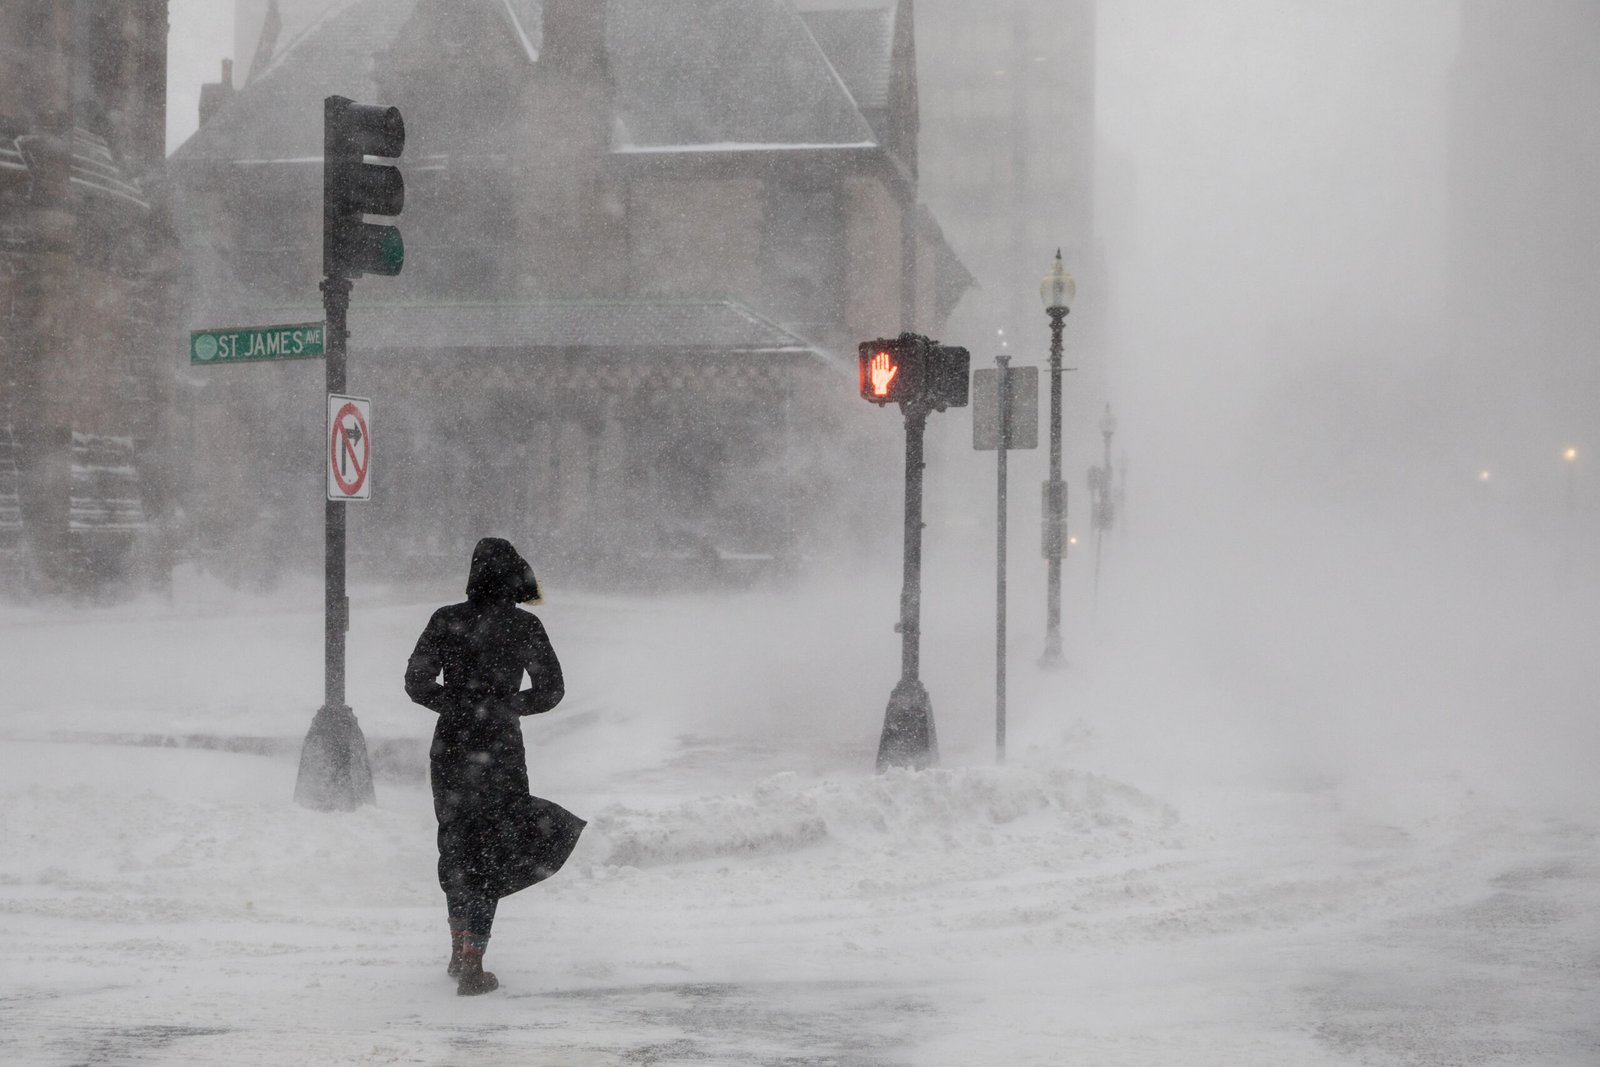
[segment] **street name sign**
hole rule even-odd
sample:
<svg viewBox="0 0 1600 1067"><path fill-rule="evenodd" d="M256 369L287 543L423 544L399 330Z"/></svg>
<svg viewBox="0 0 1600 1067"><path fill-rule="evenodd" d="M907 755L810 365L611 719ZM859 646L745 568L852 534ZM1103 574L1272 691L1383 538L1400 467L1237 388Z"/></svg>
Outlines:
<svg viewBox="0 0 1600 1067"><path fill-rule="evenodd" d="M371 460L370 399L328 394L328 432L325 438L327 462L327 499L331 501L368 500L371 496L370 464Z"/></svg>
<svg viewBox="0 0 1600 1067"><path fill-rule="evenodd" d="M1005 375L1010 409L1008 449L1036 449L1038 445L1038 367L1030 367L976 370L973 375L972 398L973 420L973 446L975 450L998 450L1001 446L1000 376Z"/></svg>
<svg viewBox="0 0 1600 1067"><path fill-rule="evenodd" d="M229 327L192 331L190 337L191 363L195 365L316 358L324 356L324 323L309 323L256 327Z"/></svg>

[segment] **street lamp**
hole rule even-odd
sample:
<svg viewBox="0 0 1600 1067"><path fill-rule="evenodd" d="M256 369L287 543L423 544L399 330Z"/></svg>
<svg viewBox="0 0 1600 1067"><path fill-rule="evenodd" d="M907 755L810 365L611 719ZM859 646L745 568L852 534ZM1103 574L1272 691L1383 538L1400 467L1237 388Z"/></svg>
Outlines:
<svg viewBox="0 0 1600 1067"><path fill-rule="evenodd" d="M1062 337L1064 322L1076 292L1075 282L1065 270L1059 248L1050 272L1041 283L1040 296L1051 323L1050 384L1050 432L1049 477L1044 486L1044 525L1043 550L1048 562L1046 639L1040 665L1048 668L1059 667L1063 662L1060 614L1061 561L1065 551L1066 490L1061 478L1062 388Z"/></svg>
<svg viewBox="0 0 1600 1067"><path fill-rule="evenodd" d="M1576 531L1574 521L1575 473L1579 452L1576 447L1569 446L1564 449L1562 456L1567 469L1564 508L1564 534L1562 548L1562 563L1563 571L1570 567L1571 560L1576 550Z"/></svg>
<svg viewBox="0 0 1600 1067"><path fill-rule="evenodd" d="M1112 498L1113 473L1110 457L1111 442L1117 428L1117 422L1108 402L1099 423L1104 445L1103 464L1090 470L1091 506L1091 524L1094 531L1094 567L1093 606L1097 610L1102 557L1105 539L1114 519L1114 504Z"/></svg>

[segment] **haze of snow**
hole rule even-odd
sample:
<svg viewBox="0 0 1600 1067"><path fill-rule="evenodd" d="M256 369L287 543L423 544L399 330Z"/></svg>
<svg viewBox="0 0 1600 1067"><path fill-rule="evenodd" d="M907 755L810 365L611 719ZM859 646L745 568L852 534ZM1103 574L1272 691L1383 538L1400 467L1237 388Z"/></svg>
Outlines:
<svg viewBox="0 0 1600 1067"><path fill-rule="evenodd" d="M543 617L568 670L569 698L555 713L525 721L534 789L592 820L567 871L503 904L489 953L503 992L462 1001L442 972L446 942L423 765L431 717L399 689L404 658L428 613L456 587L356 589L349 692L379 765L379 805L346 815L313 814L290 803L298 744L320 695L320 591L311 584L249 599L188 574L170 602L95 611L6 609L0 646L9 693L0 777L0 1060L21 1063L259 1063L1192 1064L1445 1063L1593 1064L1600 1045L1596 902L1600 821L1541 775L1593 740L1552 731L1543 689L1487 718L1467 685L1491 676L1450 654L1465 684L1430 696L1403 687L1380 709L1368 697L1438 651L1426 640L1387 660L1370 655L1387 638L1348 627L1330 648L1272 623L1307 622L1287 595L1261 589L1205 629L1196 599L1173 595L1170 546L1130 537L1112 558L1092 617L1086 565L1068 567L1069 669L1040 673L1036 566L1017 566L1008 762L994 765L991 581L976 533L932 528L924 662L944 759L936 771L873 773L884 702L898 672L894 567L738 594L641 599L574 594L551 574ZM248 753L116 743L149 735L241 739ZM1532 677L1568 650L1519 647L1519 670ZM1520 747L1497 724L1519 723Z"/></svg>
<svg viewBox="0 0 1600 1067"><path fill-rule="evenodd" d="M404 656L432 608L459 595L460 574L427 588L356 588L349 693L379 766L379 805L346 816L308 813L290 803L299 742L321 695L320 588L244 597L187 572L172 600L111 609L0 608L0 1061L28 1064L410 1063L1045 1064L1592 1064L1600 1062L1600 818L1594 813L1596 572L1594 494L1582 477L1564 498L1560 467L1479 482L1477 455L1554 456L1565 441L1512 438L1490 424L1451 438L1437 400L1448 360L1444 93L1454 4L1393 5L1106 5L1101 22L1102 233L1114 279L1104 349L1080 361L1111 390L1135 464L1096 606L1085 550L1068 561L1068 670L1039 673L1041 581L1030 508L1014 511L1010 759L993 763L991 459L970 454L965 418L932 420L924 666L942 744L940 770L872 773L883 707L898 670L896 558L877 547L849 576L730 595L635 598L578 594L553 575L543 616L568 669L568 701L526 727L534 789L592 820L568 870L504 904L489 955L503 991L459 1000L442 972L446 944L422 748L433 721L399 691ZM1076 380L1068 399L1070 465L1094 456L1101 391ZM1014 485L1032 487L1038 454L1018 460Z"/></svg>

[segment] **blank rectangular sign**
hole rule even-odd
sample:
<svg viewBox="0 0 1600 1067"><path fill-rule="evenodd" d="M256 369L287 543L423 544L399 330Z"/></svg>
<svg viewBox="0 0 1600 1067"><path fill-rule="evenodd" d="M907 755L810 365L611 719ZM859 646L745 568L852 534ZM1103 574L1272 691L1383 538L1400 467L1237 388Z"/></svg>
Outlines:
<svg viewBox="0 0 1600 1067"><path fill-rule="evenodd" d="M1007 392L1010 403L1010 434L1009 449L1036 449L1038 445L1039 402L1038 367L1006 368ZM974 373L972 395L973 423L973 447L977 450L998 450L1001 446L1000 369L978 369Z"/></svg>

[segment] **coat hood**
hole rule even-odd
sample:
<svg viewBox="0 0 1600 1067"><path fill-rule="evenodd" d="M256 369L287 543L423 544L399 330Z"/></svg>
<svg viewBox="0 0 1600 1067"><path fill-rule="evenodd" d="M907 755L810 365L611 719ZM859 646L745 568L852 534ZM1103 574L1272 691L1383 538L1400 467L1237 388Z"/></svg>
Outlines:
<svg viewBox="0 0 1600 1067"><path fill-rule="evenodd" d="M509 542L501 538L482 538L474 549L466 591L470 600L495 600L508 599L515 603L540 603L541 590L530 566Z"/></svg>

